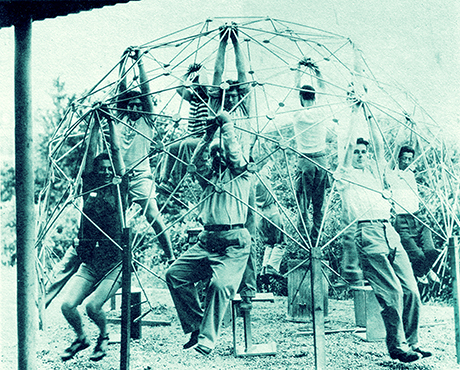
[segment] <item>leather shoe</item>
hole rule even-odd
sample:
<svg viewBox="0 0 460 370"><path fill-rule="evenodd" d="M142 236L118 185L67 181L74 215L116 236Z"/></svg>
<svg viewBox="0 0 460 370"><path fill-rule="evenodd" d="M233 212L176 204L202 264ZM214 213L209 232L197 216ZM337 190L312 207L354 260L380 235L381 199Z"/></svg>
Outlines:
<svg viewBox="0 0 460 370"><path fill-rule="evenodd" d="M90 357L90 360L95 361L99 361L107 355L107 347L109 339L108 333L104 336L99 336L95 347L93 352Z"/></svg>
<svg viewBox="0 0 460 370"><path fill-rule="evenodd" d="M396 359L402 362L407 363L413 362L421 358L420 354L411 350L407 351L402 351L401 349L401 351L390 353L390 357L393 359Z"/></svg>
<svg viewBox="0 0 460 370"><path fill-rule="evenodd" d="M199 330L196 330L191 333L191 335L189 341L183 345L183 349L188 349L194 346L198 343L198 340Z"/></svg>
<svg viewBox="0 0 460 370"><path fill-rule="evenodd" d="M271 275L277 277L283 277L283 275L278 272L273 266L269 265L268 264L265 268L265 274L267 275Z"/></svg>
<svg viewBox="0 0 460 370"><path fill-rule="evenodd" d="M244 296L246 297L241 297L241 301L239 307L241 311L245 311L248 312L252 310L252 301L251 297L248 297Z"/></svg>
<svg viewBox="0 0 460 370"><path fill-rule="evenodd" d="M66 361L71 359L72 358L79 352L89 347L91 345L90 344L89 340L85 337L81 338L77 338L69 347L65 349L63 354L61 356L62 361Z"/></svg>
<svg viewBox="0 0 460 370"><path fill-rule="evenodd" d="M422 358L424 358L432 356L432 353L429 351L423 350L418 347L416 348L412 348L412 351L416 352L422 355Z"/></svg>

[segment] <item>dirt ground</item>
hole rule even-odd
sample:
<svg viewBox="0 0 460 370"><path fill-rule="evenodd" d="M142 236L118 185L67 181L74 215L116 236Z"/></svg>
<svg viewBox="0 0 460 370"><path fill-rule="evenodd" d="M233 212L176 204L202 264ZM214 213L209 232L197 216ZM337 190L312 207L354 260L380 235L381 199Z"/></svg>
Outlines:
<svg viewBox="0 0 460 370"><path fill-rule="evenodd" d="M130 368L138 370L178 369L315 369L312 327L309 322L297 323L287 320L287 297L276 297L275 303L263 302L254 303L252 329L255 344L275 342L277 353L273 356L235 357L233 353L233 341L231 324L224 326L216 349L206 357L193 350L184 351L181 346L188 338L183 335L168 291L164 289L150 290L154 312L146 317L147 320L161 319L172 322L167 326L143 326L141 339L131 341ZM392 360L387 354L384 342L367 342L354 333L355 323L354 303L352 299L342 300L328 299L328 314L325 325L327 330L336 330L336 334L326 334L326 369L338 370L343 369L412 369L425 370L432 369L447 370L460 368L456 362L454 319L453 308L445 304L429 302L423 306L420 333L420 345L433 351L433 356L408 365ZM37 333L37 369L119 369L120 347L119 343L110 344L107 357L95 364L88 359L93 347L79 353L75 358L65 363L60 360L59 354L73 339L73 334L60 312L59 296L46 311L45 330ZM0 310L1 327L0 331L0 369L17 369L15 270L11 268L2 267L0 277L1 281ZM94 346L97 333L95 326L84 316L86 330ZM116 340L121 328L116 324L110 324L111 340ZM116 317L119 311L109 312L110 317ZM238 342L243 343L240 335Z"/></svg>

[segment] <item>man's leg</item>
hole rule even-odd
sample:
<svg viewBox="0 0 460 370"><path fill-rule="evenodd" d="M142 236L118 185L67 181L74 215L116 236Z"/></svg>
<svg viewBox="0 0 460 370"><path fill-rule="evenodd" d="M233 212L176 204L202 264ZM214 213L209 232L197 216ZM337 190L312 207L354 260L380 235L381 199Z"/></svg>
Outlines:
<svg viewBox="0 0 460 370"><path fill-rule="evenodd" d="M165 183L167 184L171 174L171 172L177 157L179 149L181 143L179 142L171 145L167 147L167 151L164 154L160 171L159 184Z"/></svg>
<svg viewBox="0 0 460 370"><path fill-rule="evenodd" d="M430 228L421 223L420 221L416 220L416 228L422 250L424 254L424 261L423 270L425 276L433 266L439 256L440 252L435 248ZM427 223L426 218L421 215L420 216L423 222Z"/></svg>
<svg viewBox="0 0 460 370"><path fill-rule="evenodd" d="M313 175L313 181L311 190L311 198L313 209L311 235L313 245L315 245L318 238L321 227L324 212L323 211L325 192L328 185L328 176L326 171L319 166L315 165L315 170ZM327 165L325 156L321 157L315 158L315 162L324 167L328 166Z"/></svg>
<svg viewBox="0 0 460 370"><path fill-rule="evenodd" d="M88 315L98 327L100 331L100 336L104 337L107 333L106 328L107 322L105 313L102 309L102 307L106 301L114 295L121 285L121 266L119 266L111 272L98 284L96 289L90 296L86 306L86 310Z"/></svg>
<svg viewBox="0 0 460 370"><path fill-rule="evenodd" d="M90 344L83 329L82 320L77 308L90 293L93 288L94 282L91 275L89 273L87 267L83 263L80 267L78 272L72 277L67 285L65 292L66 292L61 308L63 315L74 330L76 334L76 338L72 344L67 348L66 348L61 356L62 361L66 361L72 358L78 352L90 346Z"/></svg>
<svg viewBox="0 0 460 370"><path fill-rule="evenodd" d="M390 261L391 255L391 251L386 241L386 225L380 224L362 225L358 225L356 233L356 244L361 257L362 268L364 276L369 282L382 308L381 314L386 328L386 343L390 355L408 351L408 347L405 340L403 321L403 292L400 281L394 271Z"/></svg>
<svg viewBox="0 0 460 370"><path fill-rule="evenodd" d="M270 260L271 255L273 250L273 246L269 245L266 245L264 251L262 262L262 273L265 273L265 269L268 264Z"/></svg>
<svg viewBox="0 0 460 370"><path fill-rule="evenodd" d="M356 223L355 223L347 229L342 235L342 257L341 261L342 273L342 277L353 285L363 280L363 274L359 262L359 257L355 242L355 238L354 237L356 229ZM348 225L350 221L346 213L342 211L342 215L341 222L343 229Z"/></svg>
<svg viewBox="0 0 460 370"><path fill-rule="evenodd" d="M169 259L173 258L174 254L171 242L170 237L169 231L167 231L162 217L158 209L155 198L152 198L145 201L137 201L143 207L147 207L145 214L146 219L152 226L158 238L158 241L166 256Z"/></svg>
<svg viewBox="0 0 460 370"><path fill-rule="evenodd" d="M206 279L212 275L212 271L209 266L208 252L201 247L198 242L178 258L170 267L166 272L165 278L167 282L182 328L185 334L199 330L203 315L203 311L195 285L196 282Z"/></svg>
<svg viewBox="0 0 460 370"><path fill-rule="evenodd" d="M88 315L99 328L99 336L95 347L90 359L93 361L98 361L105 357L109 338L107 331L107 322L106 315L102 307L106 301L114 295L121 285L121 266L118 266L104 278L99 283L94 292L92 293L86 306L86 310Z"/></svg>
<svg viewBox="0 0 460 370"><path fill-rule="evenodd" d="M396 251L392 265L396 275L400 281L403 292L403 323L407 344L411 347L417 347L418 341L418 333L420 314L421 304L420 297L417 285L408 256L404 249L399 242L398 235L390 225L387 229L387 238L391 246L396 249Z"/></svg>
<svg viewBox="0 0 460 370"><path fill-rule="evenodd" d="M163 250L167 258L173 258L173 251L168 231L167 231L160 213L159 212L155 198L155 186L151 175L139 175L131 179L129 185L129 191L130 199L140 205L144 211L146 219L152 226L157 235L160 246Z"/></svg>
<svg viewBox="0 0 460 370"><path fill-rule="evenodd" d="M395 222L395 229L398 233L400 237L401 243L405 250L407 254L412 265L413 271L416 277L420 277L425 275L424 270L425 259L423 251L416 241L417 234L415 229L415 225L413 217L409 215L397 215Z"/></svg>
<svg viewBox="0 0 460 370"><path fill-rule="evenodd" d="M251 242L250 251L249 257L239 286L238 291L242 299L240 306L241 309L248 311L252 309L252 304L251 300L256 296L257 289L256 258L256 253L255 246L253 242Z"/></svg>
<svg viewBox="0 0 460 370"><path fill-rule="evenodd" d="M306 160L300 157L298 164L296 172L296 197L298 202L299 208L299 212L298 216L297 225L300 234L307 244L310 239L308 232L309 218L309 214L308 210L310 203L308 191L310 187L309 182L309 178L308 174L304 172L305 169L301 166L304 166Z"/></svg>
<svg viewBox="0 0 460 370"><path fill-rule="evenodd" d="M200 333L198 339L198 346L208 351L215 348L220 326L230 301L233 297L241 281L247 262L250 251L250 236L246 229L242 229L242 231L237 230L228 232L229 240L233 236L239 239L240 244L227 247L225 255L220 255L216 253L210 255L210 260L213 273L206 298L206 304L202 322L200 328Z"/></svg>
<svg viewBox="0 0 460 370"><path fill-rule="evenodd" d="M77 338L85 337L81 317L77 309L77 308L92 290L94 282L85 278L81 273L80 275L81 267L79 272L71 278L66 289L66 293L61 308L62 313L77 335Z"/></svg>
<svg viewBox="0 0 460 370"><path fill-rule="evenodd" d="M174 188L178 185L182 178L186 175L187 171L187 166L190 162L194 151L200 139L194 138L188 138L180 143L180 145L177 156L178 160L175 161L171 171L171 175L170 177L169 184Z"/></svg>
<svg viewBox="0 0 460 370"><path fill-rule="evenodd" d="M267 222L267 231L268 243L273 246L267 265L271 266L279 274L281 262L285 251L284 234L281 230L283 229L283 224L281 215L276 205L272 205L267 212L266 216L273 224Z"/></svg>

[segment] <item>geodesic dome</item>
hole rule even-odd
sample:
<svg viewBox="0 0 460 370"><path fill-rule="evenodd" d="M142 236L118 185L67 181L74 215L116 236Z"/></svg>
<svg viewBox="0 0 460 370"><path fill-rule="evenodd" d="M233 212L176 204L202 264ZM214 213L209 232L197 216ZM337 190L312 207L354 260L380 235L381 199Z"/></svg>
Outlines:
<svg viewBox="0 0 460 370"><path fill-rule="evenodd" d="M150 96L155 107L153 117L155 136L151 143L150 158L155 179L170 146L190 136L187 131L189 105L176 90L180 88L190 89L195 86L185 76L191 64L201 64L206 85L210 87L223 24L237 29L239 42L244 53L250 92L250 110L247 116L234 116L236 128L247 141L255 144L257 154L254 166L255 176L269 158L273 162L272 171L273 195L285 221L284 233L292 248L308 251L312 246L309 236L310 220L298 221L300 214L294 183L296 160L301 154L296 147L296 138L292 126L293 114L303 109L299 102L299 88L294 80L297 73L303 83L313 86L316 91L317 103L314 108L321 111L328 129L327 158L331 184L326 196L324 216L318 242L325 252L337 245L343 226L339 225L340 200L335 187L333 173L337 165L352 107L357 101L365 106L367 117L363 116L358 124L365 137L369 137L367 120L371 119L377 122L384 142L388 159L393 155L394 143L398 133L405 134L409 143L419 142L422 149L415 162L418 169L420 204L426 211L438 247L442 248L459 223L457 210L458 186L458 170L451 161L452 155L441 140L442 129L408 92L385 80L372 70L362 52L349 38L305 25L266 17L247 18L218 18L208 19L142 45L131 47L138 50L145 66L151 91ZM88 124L107 108L116 116L121 109L116 103L120 96L119 83L121 78L127 78L128 89L140 89L137 62L126 54L83 96L74 101L51 139L49 146L49 179L41 197L38 242L40 261L49 253L44 242L52 233L59 219L78 208L81 165L84 161ZM200 193L194 185L192 173L187 173L170 195L160 201L160 212L166 215L167 229L174 230L178 224L183 223L192 228L198 226L194 219ZM235 55L230 41L227 47L223 80L237 79ZM179 204L179 211L170 212L169 203ZM145 237L140 236L135 239L140 250ZM126 75L119 76L120 65L125 65ZM229 87L219 83L216 87L224 91ZM331 266L335 273L340 276L340 267ZM136 227L141 236L146 227ZM218 112L210 111L211 118ZM439 260L446 256L445 249ZM157 196L153 188L151 196ZM249 100L246 95L240 100Z"/></svg>

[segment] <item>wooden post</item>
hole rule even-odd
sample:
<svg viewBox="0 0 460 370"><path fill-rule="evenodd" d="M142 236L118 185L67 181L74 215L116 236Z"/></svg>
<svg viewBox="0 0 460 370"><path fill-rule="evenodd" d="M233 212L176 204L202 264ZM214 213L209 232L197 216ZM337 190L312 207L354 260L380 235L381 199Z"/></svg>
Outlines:
<svg viewBox="0 0 460 370"><path fill-rule="evenodd" d="M460 364L460 302L459 298L460 284L460 278L459 255L458 237L451 237L449 240L449 251L450 255L453 284L454 309L455 331L456 353L457 359L457 363Z"/></svg>
<svg viewBox="0 0 460 370"><path fill-rule="evenodd" d="M31 52L32 22L30 16L25 16L15 24L15 154L16 188L16 220L17 250L17 322L18 344L18 370L36 369L36 325L37 321L35 304L36 292L35 254L34 250L35 230L33 153L32 118L31 83Z"/></svg>
<svg viewBox="0 0 460 370"><path fill-rule="evenodd" d="M136 340L141 339L142 333L142 323L141 316L142 312L141 291L140 290L136 291L131 291L131 338Z"/></svg>
<svg viewBox="0 0 460 370"><path fill-rule="evenodd" d="M125 228L123 232L123 243L122 288L121 317L121 335L120 358L120 370L129 370L130 348L131 324L131 247L130 228Z"/></svg>
<svg viewBox="0 0 460 370"><path fill-rule="evenodd" d="M315 369L319 370L326 369L325 342L324 315L324 302L323 283L321 253L321 247L315 247L311 249L311 279L312 301L312 314L313 320L314 342L315 364Z"/></svg>

